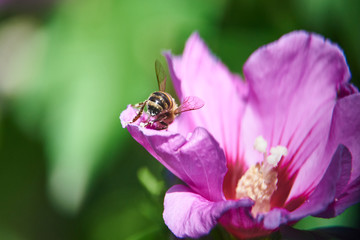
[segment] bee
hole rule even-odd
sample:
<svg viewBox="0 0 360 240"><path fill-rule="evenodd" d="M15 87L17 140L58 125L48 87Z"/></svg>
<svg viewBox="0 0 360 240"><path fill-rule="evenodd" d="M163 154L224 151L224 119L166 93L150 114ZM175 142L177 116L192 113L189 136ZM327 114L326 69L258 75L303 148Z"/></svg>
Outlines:
<svg viewBox="0 0 360 240"><path fill-rule="evenodd" d="M159 91L154 92L144 101L133 106L140 109L137 114L130 123L133 123L139 119L142 115L146 106L146 112L148 115L148 119L144 122L141 123L141 126L149 126L154 129L159 130L167 129L168 127L180 113L187 111L199 109L204 105L203 101L198 98L194 96L190 96L185 98L185 99L179 107L173 97L169 93L165 92L166 84L166 74L164 69L161 63L157 59L155 62L155 69L158 85Z"/></svg>

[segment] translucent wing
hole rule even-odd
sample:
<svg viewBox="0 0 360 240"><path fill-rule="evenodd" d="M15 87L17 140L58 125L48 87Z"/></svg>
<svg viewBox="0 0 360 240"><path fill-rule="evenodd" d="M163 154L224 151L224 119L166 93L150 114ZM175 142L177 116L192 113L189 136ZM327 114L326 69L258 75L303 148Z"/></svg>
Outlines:
<svg viewBox="0 0 360 240"><path fill-rule="evenodd" d="M179 107L175 110L175 114L179 114L186 111L195 110L199 109L204 106L204 102L199 98L194 96L189 96L185 98L185 99Z"/></svg>
<svg viewBox="0 0 360 240"><path fill-rule="evenodd" d="M155 63L155 69L157 78L158 86L160 91L165 91L166 87L166 73L162 65L159 60L156 60Z"/></svg>

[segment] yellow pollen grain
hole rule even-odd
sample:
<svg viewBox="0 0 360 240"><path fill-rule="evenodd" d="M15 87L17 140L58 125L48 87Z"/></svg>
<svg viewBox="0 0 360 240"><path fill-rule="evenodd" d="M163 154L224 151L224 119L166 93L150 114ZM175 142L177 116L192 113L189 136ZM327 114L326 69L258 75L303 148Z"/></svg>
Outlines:
<svg viewBox="0 0 360 240"><path fill-rule="evenodd" d="M252 209L253 216L255 216L259 213L264 213L270 211L270 200L272 195L277 188L277 173L274 168L264 171L263 164L258 163L255 165L250 167L238 182L236 190L236 199L245 198L251 198L255 203Z"/></svg>

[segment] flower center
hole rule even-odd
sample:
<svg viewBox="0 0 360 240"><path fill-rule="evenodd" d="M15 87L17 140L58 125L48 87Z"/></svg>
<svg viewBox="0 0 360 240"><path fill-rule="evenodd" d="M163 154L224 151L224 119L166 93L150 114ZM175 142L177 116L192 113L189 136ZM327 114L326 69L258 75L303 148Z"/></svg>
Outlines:
<svg viewBox="0 0 360 240"><path fill-rule="evenodd" d="M267 141L262 137L260 136L256 138L254 146L255 150L263 154L264 158L262 162L250 167L240 179L238 182L236 189L236 199L245 198L251 198L255 203L252 209L252 215L255 216L259 213L264 213L270 211L270 200L272 195L277 188L277 172L276 168L278 163L282 157L287 155L287 148L282 146L272 147L270 150L270 155L268 155L266 151L267 145Z"/></svg>

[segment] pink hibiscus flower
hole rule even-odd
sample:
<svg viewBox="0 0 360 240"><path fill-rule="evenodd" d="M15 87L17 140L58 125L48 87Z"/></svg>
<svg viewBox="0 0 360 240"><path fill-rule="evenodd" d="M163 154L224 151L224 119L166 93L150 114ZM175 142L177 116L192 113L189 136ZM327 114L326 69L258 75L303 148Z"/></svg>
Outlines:
<svg viewBox="0 0 360 240"><path fill-rule="evenodd" d="M197 96L205 102L204 108L182 114L165 130L159 131L140 126L145 116L134 123L128 124L137 113L130 105L120 116L121 121L133 137L170 171L183 181L185 185L175 185L168 190L165 197L163 217L167 226L178 237L199 237L208 233L218 223L239 239L266 235L278 229L283 224L292 224L306 216L332 217L341 213L348 207L358 202L360 195L360 95L355 87L349 84L350 73L341 49L319 35L298 31L285 35L275 42L260 48L251 55L244 65L244 82L239 75L233 74L217 59L210 52L196 32L189 38L182 56L172 56L170 52L165 53L176 92L180 100L190 96Z"/></svg>

